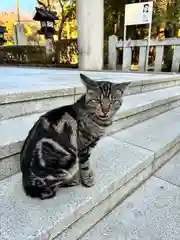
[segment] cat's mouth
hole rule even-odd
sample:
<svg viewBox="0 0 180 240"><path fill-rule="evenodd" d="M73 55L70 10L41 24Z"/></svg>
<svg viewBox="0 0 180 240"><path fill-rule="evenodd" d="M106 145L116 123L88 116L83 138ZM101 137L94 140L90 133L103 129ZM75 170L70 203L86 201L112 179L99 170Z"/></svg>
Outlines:
<svg viewBox="0 0 180 240"><path fill-rule="evenodd" d="M97 117L99 117L99 119L104 120L106 120L110 117L107 115L102 115Z"/></svg>

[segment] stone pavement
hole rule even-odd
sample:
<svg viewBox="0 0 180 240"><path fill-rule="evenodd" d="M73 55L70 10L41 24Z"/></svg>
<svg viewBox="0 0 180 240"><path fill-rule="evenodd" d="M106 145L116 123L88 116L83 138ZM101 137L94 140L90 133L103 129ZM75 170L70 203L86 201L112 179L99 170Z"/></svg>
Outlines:
<svg viewBox="0 0 180 240"><path fill-rule="evenodd" d="M82 86L79 75L80 72L86 74L94 79L99 79L99 80L103 79L117 81L121 80L122 82L131 80L132 81L143 80L147 80L155 78L160 79L164 78L168 78L170 76L167 74L157 74L150 73L152 74L131 73L111 72L103 71L105 72L100 72L86 71L58 69L44 68L30 68L4 67L0 67L0 93L8 93L39 90L50 90L54 89L61 88L75 87Z"/></svg>
<svg viewBox="0 0 180 240"><path fill-rule="evenodd" d="M91 240L89 239L98 240L180 240L180 153L178 153L164 166L157 172L146 182L112 212L101 221L80 240Z"/></svg>

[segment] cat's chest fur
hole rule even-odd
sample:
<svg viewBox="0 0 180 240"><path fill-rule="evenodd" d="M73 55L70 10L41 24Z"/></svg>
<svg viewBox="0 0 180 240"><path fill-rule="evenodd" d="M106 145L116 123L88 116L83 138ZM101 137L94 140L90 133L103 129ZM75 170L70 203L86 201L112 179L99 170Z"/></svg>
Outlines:
<svg viewBox="0 0 180 240"><path fill-rule="evenodd" d="M80 113L79 122L79 130L83 129L84 130L90 134L92 136L96 138L101 137L105 134L106 128L96 123L96 121L95 121L91 118L89 116L86 112L83 112L83 110L80 110L79 113Z"/></svg>

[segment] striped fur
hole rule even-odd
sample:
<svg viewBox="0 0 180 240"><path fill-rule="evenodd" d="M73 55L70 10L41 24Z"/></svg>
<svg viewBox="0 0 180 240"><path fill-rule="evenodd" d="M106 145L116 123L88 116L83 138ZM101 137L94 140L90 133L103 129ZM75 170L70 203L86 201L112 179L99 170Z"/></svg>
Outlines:
<svg viewBox="0 0 180 240"><path fill-rule="evenodd" d="M76 103L55 109L48 112L39 118L30 131L25 141L20 155L20 159L22 175L22 181L24 189L27 195L44 199L51 198L55 196L57 188L77 185L81 182L84 186L89 187L94 184L94 176L89 160L91 149L95 147L100 138L104 136L107 127L111 125L114 115L121 106L123 93L125 89L131 82L116 84L110 82L100 81L97 82L90 79L87 76L80 74L87 91Z"/></svg>

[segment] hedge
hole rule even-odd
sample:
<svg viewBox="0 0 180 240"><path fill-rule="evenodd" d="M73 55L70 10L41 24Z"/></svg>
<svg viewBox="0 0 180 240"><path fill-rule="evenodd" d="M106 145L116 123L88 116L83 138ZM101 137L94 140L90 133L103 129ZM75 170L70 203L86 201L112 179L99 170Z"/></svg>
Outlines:
<svg viewBox="0 0 180 240"><path fill-rule="evenodd" d="M30 63L35 64L37 63L44 64L46 61L45 47L43 46L34 46L28 45L26 46L1 46L0 49L0 63L11 63L9 64L18 63Z"/></svg>

